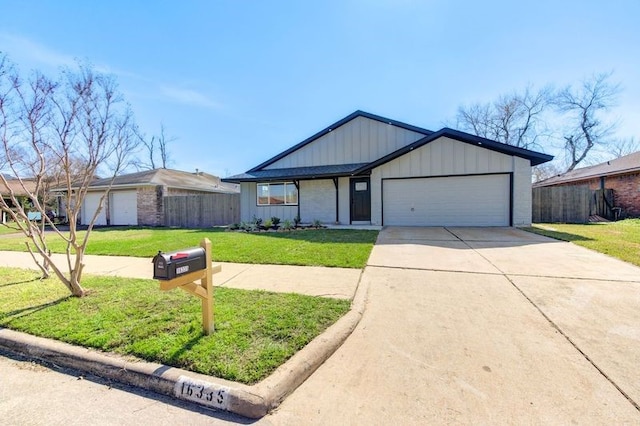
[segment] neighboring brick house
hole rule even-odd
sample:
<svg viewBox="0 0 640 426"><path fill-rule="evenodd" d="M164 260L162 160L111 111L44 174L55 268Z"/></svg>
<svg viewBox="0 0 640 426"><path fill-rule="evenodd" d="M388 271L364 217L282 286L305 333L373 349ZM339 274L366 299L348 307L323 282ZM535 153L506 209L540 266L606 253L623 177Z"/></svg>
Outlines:
<svg viewBox="0 0 640 426"><path fill-rule="evenodd" d="M613 205L622 209L622 215L629 217L640 217L640 151L596 165L573 170L569 172L535 183L533 187L544 187L570 185L589 185L591 190L604 189L612 189L614 193Z"/></svg>
<svg viewBox="0 0 640 426"><path fill-rule="evenodd" d="M164 225L164 197L178 195L222 194L239 193L238 185L221 182L219 177L197 171L194 173L168 169L154 169L115 177L104 207L97 218L95 225L126 225L159 226ZM110 179L99 179L92 183L83 202L80 217L81 223L86 224L94 214L105 191L109 187Z"/></svg>

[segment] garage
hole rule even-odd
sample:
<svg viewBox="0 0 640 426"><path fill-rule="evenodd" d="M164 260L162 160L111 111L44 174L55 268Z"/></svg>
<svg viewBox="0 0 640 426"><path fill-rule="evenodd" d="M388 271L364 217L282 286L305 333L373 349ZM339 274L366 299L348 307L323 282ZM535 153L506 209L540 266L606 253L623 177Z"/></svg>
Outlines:
<svg viewBox="0 0 640 426"><path fill-rule="evenodd" d="M137 198L137 190L131 190L129 191L115 191L111 193L111 200L110 204L111 208L110 213L111 221L111 225L138 225Z"/></svg>
<svg viewBox="0 0 640 426"><path fill-rule="evenodd" d="M83 225L88 225L93 217L100 204L100 200L103 195L102 192L90 192L86 194L83 202L81 220ZM106 217L106 210L103 205L103 208L98 215L93 225L103 226L107 224Z"/></svg>
<svg viewBox="0 0 640 426"><path fill-rule="evenodd" d="M408 226L511 226L511 182L510 174L490 174L484 175L433 177L424 178L384 179L382 183L383 221L383 225Z"/></svg>

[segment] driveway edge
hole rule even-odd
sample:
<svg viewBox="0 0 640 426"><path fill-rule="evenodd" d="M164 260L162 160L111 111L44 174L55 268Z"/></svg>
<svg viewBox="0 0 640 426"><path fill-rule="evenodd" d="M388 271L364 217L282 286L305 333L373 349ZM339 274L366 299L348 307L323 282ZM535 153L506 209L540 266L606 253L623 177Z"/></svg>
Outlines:
<svg viewBox="0 0 640 426"><path fill-rule="evenodd" d="M136 360L128 360L122 357L31 335L0 327L0 347L8 351L52 364L90 373L103 378L145 389L211 408L224 410L250 418L260 418L275 408L333 354L353 331L360 321L365 309L368 292L368 284L363 283L361 272L352 303L350 311L273 372L270 376L255 385L250 386L155 363ZM191 384L224 396L224 400L208 402L205 398L200 399L183 395L185 387L184 383Z"/></svg>

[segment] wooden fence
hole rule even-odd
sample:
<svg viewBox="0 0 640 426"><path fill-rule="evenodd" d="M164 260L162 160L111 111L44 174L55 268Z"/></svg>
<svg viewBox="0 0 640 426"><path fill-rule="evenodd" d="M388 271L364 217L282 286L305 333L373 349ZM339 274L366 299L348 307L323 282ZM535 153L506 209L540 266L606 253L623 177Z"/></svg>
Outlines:
<svg viewBox="0 0 640 426"><path fill-rule="evenodd" d="M164 226L188 228L204 228L214 226L228 225L240 221L240 194L221 194L194 195L180 196L170 196L164 197Z"/></svg>
<svg viewBox="0 0 640 426"><path fill-rule="evenodd" d="M567 186L539 187L533 189L532 209L532 222L537 223L588 223L591 216L597 215L607 219L614 219L612 210L614 195L612 189L596 190L591 190L588 185L565 185Z"/></svg>

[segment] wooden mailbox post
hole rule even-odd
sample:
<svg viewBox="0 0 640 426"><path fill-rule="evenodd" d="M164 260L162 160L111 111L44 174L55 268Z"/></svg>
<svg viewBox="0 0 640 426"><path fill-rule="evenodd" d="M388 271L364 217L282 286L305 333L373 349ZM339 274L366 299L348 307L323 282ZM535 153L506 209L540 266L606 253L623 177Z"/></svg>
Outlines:
<svg viewBox="0 0 640 426"><path fill-rule="evenodd" d="M212 275L221 271L221 265L212 266L211 253L211 244L210 239L206 238L201 241L200 246L205 250L205 269L194 271L169 280L159 280L161 290L166 291L176 288L180 288L200 298L202 302L202 318L203 330L206 335L210 335L214 330L214 320L213 307L214 303ZM195 282L200 280L200 283Z"/></svg>

